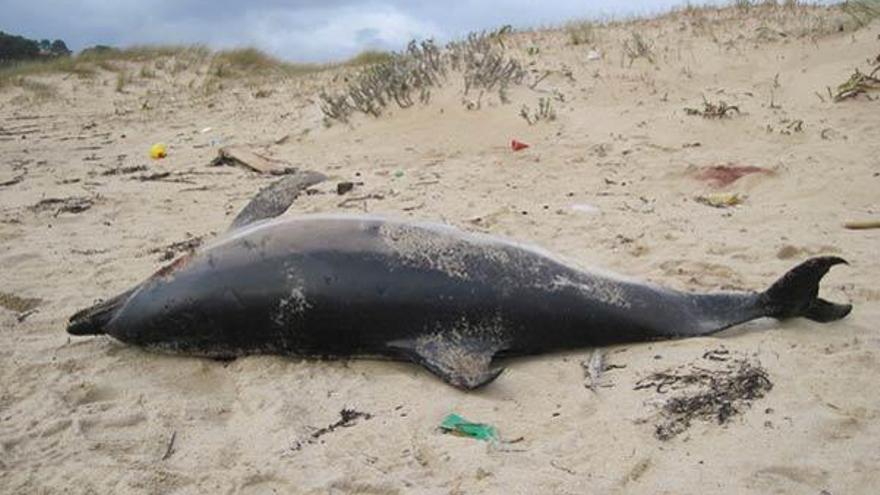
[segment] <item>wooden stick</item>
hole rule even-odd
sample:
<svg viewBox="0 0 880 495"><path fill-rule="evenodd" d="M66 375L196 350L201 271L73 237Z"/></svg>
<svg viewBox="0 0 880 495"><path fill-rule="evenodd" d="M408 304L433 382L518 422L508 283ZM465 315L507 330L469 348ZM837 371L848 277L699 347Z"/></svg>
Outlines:
<svg viewBox="0 0 880 495"><path fill-rule="evenodd" d="M875 229L880 228L880 220L867 220L863 221L850 221L845 223L845 227L848 229L860 230L869 229Z"/></svg>
<svg viewBox="0 0 880 495"><path fill-rule="evenodd" d="M176 437L176 429L172 434L169 441L165 452L161 460L166 460L171 457Z"/></svg>

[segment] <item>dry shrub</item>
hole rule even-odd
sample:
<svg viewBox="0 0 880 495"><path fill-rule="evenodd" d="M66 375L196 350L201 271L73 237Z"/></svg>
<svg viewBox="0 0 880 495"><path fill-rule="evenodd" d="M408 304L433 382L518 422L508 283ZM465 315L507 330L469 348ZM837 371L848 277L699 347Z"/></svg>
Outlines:
<svg viewBox="0 0 880 495"><path fill-rule="evenodd" d="M449 72L457 72L463 76L465 95L474 90L479 90L481 95L487 91L497 91L502 101L506 101L505 94L510 84L521 84L527 72L519 62L505 54L504 37L511 28L506 27L491 33L471 34L463 41L450 43L442 50L431 39L420 42L411 41L404 52L391 55L388 60L372 65L360 72L343 92L330 92L323 88L320 94L321 108L328 122L333 120L345 122L356 112L378 117L388 105L393 104L400 108L412 107L416 100L426 104L430 99L432 89L445 83Z"/></svg>

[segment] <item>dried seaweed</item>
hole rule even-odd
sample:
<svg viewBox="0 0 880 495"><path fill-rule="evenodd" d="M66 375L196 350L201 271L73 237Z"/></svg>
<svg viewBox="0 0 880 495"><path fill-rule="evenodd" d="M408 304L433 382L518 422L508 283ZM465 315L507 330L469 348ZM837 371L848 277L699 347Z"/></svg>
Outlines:
<svg viewBox="0 0 880 495"><path fill-rule="evenodd" d="M161 181L171 176L171 172L158 172L150 174L143 174L135 177L132 179L144 182L147 181ZM190 180L186 182L191 182Z"/></svg>
<svg viewBox="0 0 880 495"><path fill-rule="evenodd" d="M317 430L311 434L311 439L316 439L324 435L332 432L341 427L349 427L353 425L356 419L362 418L368 420L372 418L371 414L351 409L344 408L340 412L340 419L332 424Z"/></svg>
<svg viewBox="0 0 880 495"><path fill-rule="evenodd" d="M686 115L696 115L705 118L710 118L719 119L728 117L728 114L735 112L738 114L741 113L739 107L734 105L728 105L725 101L720 101L717 103L713 103L703 98L703 109L689 108L684 108Z"/></svg>
<svg viewBox="0 0 880 495"><path fill-rule="evenodd" d="M654 373L638 381L633 390L653 390L658 394L670 396L663 401L659 414L659 419L655 426L655 436L662 441L671 439L688 429L695 420L724 424L750 406L752 402L763 397L772 389L773 385L767 373L760 364L743 357L736 357L723 348L705 353L699 363L692 363L687 366Z"/></svg>
<svg viewBox="0 0 880 495"><path fill-rule="evenodd" d="M42 300L38 298L27 298L20 297L15 294L0 292L0 307L19 313L25 313L34 309L42 303Z"/></svg>
<svg viewBox="0 0 880 495"><path fill-rule="evenodd" d="M6 181L0 182L0 187L4 187L14 185L19 183L23 180L25 176L24 174L19 174L21 175L16 176L11 179Z"/></svg>
<svg viewBox="0 0 880 495"><path fill-rule="evenodd" d="M94 200L86 197L73 196L64 198L52 198L44 199L29 207L30 211L38 212L54 211L53 216L57 216L62 213L80 213L89 209L94 205Z"/></svg>
<svg viewBox="0 0 880 495"><path fill-rule="evenodd" d="M122 175L130 174L137 172L147 171L148 167L145 165L138 165L136 166L118 167L106 170L100 174L103 176Z"/></svg>
<svg viewBox="0 0 880 495"><path fill-rule="evenodd" d="M298 451L308 444L315 444L320 437L333 432L339 428L344 428L353 426L356 420L361 418L368 420L372 418L372 414L359 411L353 409L343 408L339 413L341 419L329 425L316 430L307 438L303 440L296 440L290 447L290 451Z"/></svg>

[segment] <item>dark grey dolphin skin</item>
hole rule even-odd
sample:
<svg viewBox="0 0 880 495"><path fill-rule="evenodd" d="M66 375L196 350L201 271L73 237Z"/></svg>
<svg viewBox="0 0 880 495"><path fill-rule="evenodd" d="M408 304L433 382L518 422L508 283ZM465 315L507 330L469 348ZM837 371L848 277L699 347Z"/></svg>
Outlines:
<svg viewBox="0 0 880 495"><path fill-rule="evenodd" d="M76 314L70 320L68 332L75 335L107 334L127 344L213 357L232 357L256 353L322 357L381 356L417 362L452 385L469 390L490 383L502 370L491 365L495 357L533 354L562 349L705 335L760 317L784 318L803 317L824 323L846 317L852 306L835 304L816 297L820 280L832 266L846 262L838 257L814 257L791 270L764 292L692 294L579 269L537 249L444 226L359 216L319 215L254 221L229 232L191 254L179 258L131 290Z"/></svg>

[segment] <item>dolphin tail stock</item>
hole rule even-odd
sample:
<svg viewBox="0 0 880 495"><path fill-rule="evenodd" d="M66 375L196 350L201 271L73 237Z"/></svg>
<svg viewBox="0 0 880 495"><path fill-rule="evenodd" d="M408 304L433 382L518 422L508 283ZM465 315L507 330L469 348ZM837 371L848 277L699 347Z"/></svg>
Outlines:
<svg viewBox="0 0 880 495"><path fill-rule="evenodd" d="M819 284L821 280L831 267L840 264L848 264L843 258L830 256L812 258L791 269L765 291L759 295L758 301L767 316L778 319L802 317L819 322L829 322L841 319L848 315L852 309L852 305L833 303L818 297Z"/></svg>
<svg viewBox="0 0 880 495"><path fill-rule="evenodd" d="M137 287L116 296L79 311L70 317L67 328L68 333L72 335L100 335L106 333L105 327L109 323L128 300Z"/></svg>

